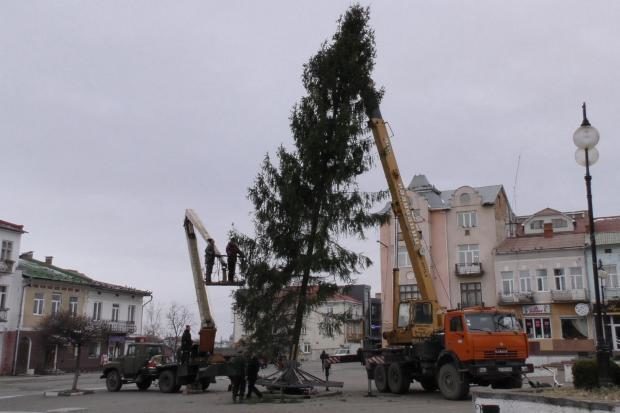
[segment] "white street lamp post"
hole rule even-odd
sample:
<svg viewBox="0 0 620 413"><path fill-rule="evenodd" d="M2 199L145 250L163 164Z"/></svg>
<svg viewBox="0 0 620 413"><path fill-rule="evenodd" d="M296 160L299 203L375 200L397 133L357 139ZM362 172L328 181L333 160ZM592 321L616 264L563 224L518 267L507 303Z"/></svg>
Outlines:
<svg viewBox="0 0 620 413"><path fill-rule="evenodd" d="M596 128L592 127L589 122L586 115L586 104L584 103L582 107L583 113L583 120L581 125L575 132L573 136L573 140L578 149L576 150L575 157L578 164L586 167L586 173L585 178L587 194L589 221L590 243L591 250L594 280L595 300L596 311L595 316L595 324L597 340L597 347L596 356L598 365L599 381L599 386L607 386L611 385L611 381L609 372L610 354L604 335L602 315L601 297L599 283L598 263L596 253L595 231L592 202L591 180L592 180L589 169L598 159L599 155L598 151L595 147L599 140L600 136Z"/></svg>

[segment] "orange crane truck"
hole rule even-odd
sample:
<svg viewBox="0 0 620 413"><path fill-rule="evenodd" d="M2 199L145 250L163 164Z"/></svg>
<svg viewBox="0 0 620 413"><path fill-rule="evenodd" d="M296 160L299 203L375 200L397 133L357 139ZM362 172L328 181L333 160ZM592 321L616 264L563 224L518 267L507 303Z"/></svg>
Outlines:
<svg viewBox="0 0 620 413"><path fill-rule="evenodd" d="M370 87L363 98L372 131L391 194L393 212L399 223L420 293L420 299L399 301L399 275L398 268L393 269L393 329L382 334L388 346L380 349L365 350L363 354L369 380L373 379L379 392L406 393L414 379L427 391L439 389L445 398L453 400L463 399L468 395L470 384L490 385L496 388L521 388L523 374L533 371L533 366L525 363L528 356L528 340L514 314L491 307L478 307L450 310L440 307L430 271L424 254L420 232L414 219L406 188L403 183L385 123L382 117L374 90Z"/></svg>

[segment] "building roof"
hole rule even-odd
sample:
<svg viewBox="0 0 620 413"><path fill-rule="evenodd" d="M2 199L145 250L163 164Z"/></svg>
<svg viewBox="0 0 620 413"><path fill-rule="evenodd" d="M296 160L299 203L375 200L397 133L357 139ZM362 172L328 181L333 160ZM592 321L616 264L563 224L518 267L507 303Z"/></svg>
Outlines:
<svg viewBox="0 0 620 413"><path fill-rule="evenodd" d="M0 229L3 229L20 233L24 233L27 232L23 230L23 225L14 224L7 221L1 220L0 221Z"/></svg>
<svg viewBox="0 0 620 413"><path fill-rule="evenodd" d="M137 295L148 296L152 294L150 291L141 290L125 286L121 286L113 284L97 281L77 271L69 269L65 269L31 258L26 255L20 255L19 264L18 268L22 271L22 275L29 278L53 281L82 285L86 287L98 288L116 292L123 292Z"/></svg>
<svg viewBox="0 0 620 413"><path fill-rule="evenodd" d="M338 293L334 293L328 300L327 298L327 302L342 301L351 302L355 304L361 304L361 301L348 295Z"/></svg>
<svg viewBox="0 0 620 413"><path fill-rule="evenodd" d="M529 218L533 217L548 216L565 215L565 214L557 210L550 208L546 208L533 214Z"/></svg>
<svg viewBox="0 0 620 413"><path fill-rule="evenodd" d="M506 254L524 252L539 252L547 250L574 249L584 248L585 244L585 238L583 233L570 233L566 234L558 233L549 238L542 236L527 236L505 239L496 249L497 254Z"/></svg>
<svg viewBox="0 0 620 413"><path fill-rule="evenodd" d="M449 190L441 191L429 182L425 175L415 175L406 189L417 193L425 198L429 205L429 209L450 209L452 198L456 190ZM491 205L495 204L497 198L502 189L502 185L490 185L492 186L475 187L471 187L481 196L483 205ZM391 203L388 202L378 213L385 214L391 211Z"/></svg>
<svg viewBox="0 0 620 413"><path fill-rule="evenodd" d="M602 232L620 232L620 216L613 216L611 217L605 217L595 218L594 223L595 229L597 233Z"/></svg>

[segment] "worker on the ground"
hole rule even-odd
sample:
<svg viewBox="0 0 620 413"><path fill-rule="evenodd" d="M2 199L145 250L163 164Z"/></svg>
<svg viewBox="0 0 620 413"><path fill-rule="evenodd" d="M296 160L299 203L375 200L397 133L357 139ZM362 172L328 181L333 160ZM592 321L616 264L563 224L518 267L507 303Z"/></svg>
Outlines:
<svg viewBox="0 0 620 413"><path fill-rule="evenodd" d="M257 355L252 355L249 359L247 367L247 387L248 389L246 398L250 400L252 393L255 393L259 399L263 397L262 393L258 390L255 386L260 368L260 364Z"/></svg>
<svg viewBox="0 0 620 413"><path fill-rule="evenodd" d="M211 277L213 269L216 254L215 253L215 247L214 240L210 237L207 241L207 246L205 250L205 268L206 266L205 281L207 283L211 283Z"/></svg>
<svg viewBox="0 0 620 413"><path fill-rule="evenodd" d="M228 258L227 261L228 265L229 279L228 277L229 282L234 282L234 278L236 267L237 255L243 257L243 254L236 243L231 239L226 246L226 253Z"/></svg>
<svg viewBox="0 0 620 413"><path fill-rule="evenodd" d="M320 358L321 362L322 370L325 371L325 360L329 357L327 353L326 353L324 349L320 355Z"/></svg>
<svg viewBox="0 0 620 413"><path fill-rule="evenodd" d="M181 363L185 363L189 360L189 356L192 348L193 343L190 330L190 325L186 325L186 327L182 335L181 340L181 348L182 354L181 359Z"/></svg>
<svg viewBox="0 0 620 413"><path fill-rule="evenodd" d="M232 384L232 392L233 402L237 402L238 398L240 402L243 401L245 390L246 380L245 382L246 372L246 361L243 355L243 351L240 349L230 362L230 369L232 373L230 377Z"/></svg>
<svg viewBox="0 0 620 413"><path fill-rule="evenodd" d="M323 367L325 375L325 379L326 391L329 391L329 377L331 365L328 358L327 357L324 361L323 359Z"/></svg>

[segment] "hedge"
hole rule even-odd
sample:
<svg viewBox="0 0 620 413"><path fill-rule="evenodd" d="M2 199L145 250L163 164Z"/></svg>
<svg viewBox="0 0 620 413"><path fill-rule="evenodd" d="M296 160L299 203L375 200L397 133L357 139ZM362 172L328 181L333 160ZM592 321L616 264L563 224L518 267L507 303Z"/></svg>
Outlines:
<svg viewBox="0 0 620 413"><path fill-rule="evenodd" d="M573 371L574 387L579 388L590 389L595 387L599 387L599 373L597 361L592 359L585 359L581 360L577 360L573 366ZM610 376L611 380L614 385L620 385L620 367L614 361L610 360Z"/></svg>

